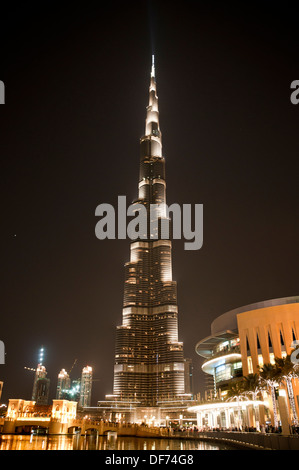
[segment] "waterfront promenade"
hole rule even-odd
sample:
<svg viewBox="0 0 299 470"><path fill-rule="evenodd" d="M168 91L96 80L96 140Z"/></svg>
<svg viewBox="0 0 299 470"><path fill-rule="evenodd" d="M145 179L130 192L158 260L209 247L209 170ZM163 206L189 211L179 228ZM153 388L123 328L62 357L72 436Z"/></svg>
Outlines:
<svg viewBox="0 0 299 470"><path fill-rule="evenodd" d="M217 430L213 431L191 431L175 432L169 437L180 439L179 438L204 440L212 442L221 442L238 446L236 447L258 450L299 450L299 435L297 434L287 435L276 433L247 432L231 431L220 431Z"/></svg>
<svg viewBox="0 0 299 470"><path fill-rule="evenodd" d="M32 431L33 427L48 428L49 434L56 435L79 434L82 436L94 433L100 436L107 436L110 432L120 437L141 437L145 438L194 440L210 442L216 442L235 446L242 449L263 450L299 450L299 434L294 434L286 435L278 433L245 432L222 430L205 431L193 430L174 430L170 428L160 427L150 427L146 425L139 425L132 423L118 423L100 420L86 419L75 419L70 422L68 427L57 427L58 422L54 423L52 419L47 423L43 420L42 422L37 419L33 420L18 421L13 424L18 426L14 428L4 426L4 418L0 424L3 434L15 434L28 433ZM50 426L50 421L52 421L52 425Z"/></svg>

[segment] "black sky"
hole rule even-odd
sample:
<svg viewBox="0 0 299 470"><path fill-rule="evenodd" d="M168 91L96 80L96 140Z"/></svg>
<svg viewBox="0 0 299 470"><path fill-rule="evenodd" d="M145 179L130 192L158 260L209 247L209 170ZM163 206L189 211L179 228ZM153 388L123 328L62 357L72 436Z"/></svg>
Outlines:
<svg viewBox="0 0 299 470"><path fill-rule="evenodd" d="M185 356L194 358L196 391L202 390L201 360L194 352L195 343L210 334L210 324L219 315L231 309L254 302L298 294L299 237L298 208L299 107L290 103L290 83L298 77L298 15L293 3L262 1L257 2L145 1L136 2L84 3L66 8L55 2L30 3L7 7L1 16L1 57L0 78L6 85L6 104L0 107L1 194L1 319L0 338L6 346L6 364L0 367L0 380L4 380L3 401L13 398L31 399L33 375L23 367L36 367L40 345L45 347L45 363L51 383L51 398L55 397L57 375L61 368L70 369L74 360L79 359L71 377L76 378L86 363L94 368L93 404L112 391L115 327L121 323L124 265L129 259L129 241L98 241L95 236L95 208L102 203L116 204L118 195L126 195L129 204L137 195L139 152L139 140L144 132L145 109L147 105L151 54L155 52L160 115L167 174L167 203L204 204L204 246L199 252L184 251L182 242L174 241L173 276L177 280L180 318L179 337L184 342Z"/></svg>

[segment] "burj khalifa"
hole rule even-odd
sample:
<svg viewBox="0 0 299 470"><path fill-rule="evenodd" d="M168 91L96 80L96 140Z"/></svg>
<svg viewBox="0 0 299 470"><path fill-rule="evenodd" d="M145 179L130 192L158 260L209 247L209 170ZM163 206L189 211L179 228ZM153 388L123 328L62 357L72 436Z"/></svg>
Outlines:
<svg viewBox="0 0 299 470"><path fill-rule="evenodd" d="M164 240L157 226L140 239L131 241L130 250L130 259L125 265L125 275L122 317L122 324L117 327L114 369L113 395L118 401L130 403L145 407L157 407L176 401L185 394L183 343L178 340L178 319L177 286L172 277L172 243L170 237ZM156 78L154 57L153 55L149 91L149 103L146 109L145 134L140 141L140 160L138 190L138 198L133 203L145 206L149 220L152 213L149 207L158 207L160 221L167 216L162 212L166 201L165 159L162 153L162 136L160 127Z"/></svg>

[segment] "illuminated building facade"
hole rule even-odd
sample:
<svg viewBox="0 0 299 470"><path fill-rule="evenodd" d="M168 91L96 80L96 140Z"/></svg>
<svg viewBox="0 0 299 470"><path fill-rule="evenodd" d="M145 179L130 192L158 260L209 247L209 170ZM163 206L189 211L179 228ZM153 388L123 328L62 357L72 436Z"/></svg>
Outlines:
<svg viewBox="0 0 299 470"><path fill-rule="evenodd" d="M156 88L155 68L153 59L149 91L149 103L146 116L145 133L140 142L140 159L138 197L134 204L146 207L148 220L146 237L132 241L130 248L130 261L125 264L125 279L122 318L122 325L117 327L114 373L113 398L122 402L134 402L146 407L157 407L162 403L174 401L185 394L183 343L178 340L178 314L176 282L172 278L172 244L170 239L163 239L159 227L150 227L150 205L166 204L165 160L162 154L162 139L159 121L158 100ZM157 213L159 220L166 219L164 209L160 207Z"/></svg>
<svg viewBox="0 0 299 470"><path fill-rule="evenodd" d="M35 374L32 395L32 400L41 405L47 405L48 403L50 384L50 379L46 378L47 372L45 366L39 363L35 372Z"/></svg>
<svg viewBox="0 0 299 470"><path fill-rule="evenodd" d="M50 379L46 378L41 378L37 380L36 393L36 405L41 405L45 406L48 405L49 400L50 386Z"/></svg>
<svg viewBox="0 0 299 470"><path fill-rule="evenodd" d="M91 402L92 384L92 379L93 375L91 366L87 366L83 368L81 377L80 394L79 406L83 408L85 407L89 407Z"/></svg>
<svg viewBox="0 0 299 470"><path fill-rule="evenodd" d="M71 383L70 389L65 391L64 396L65 394L64 399L68 399L67 400L79 402L80 398L81 380L82 379L73 379Z"/></svg>
<svg viewBox="0 0 299 470"><path fill-rule="evenodd" d="M28 369L35 371L34 381L33 385L32 398L33 401L39 402L39 400L46 401L45 393L49 394L50 379L46 379L47 372L45 366L43 365L44 355L44 348L42 347L39 352L39 359L38 364L36 369Z"/></svg>
<svg viewBox="0 0 299 470"><path fill-rule="evenodd" d="M66 392L70 391L71 381L69 375L65 370L66 369L62 369L58 375L57 387L56 394L56 399L63 399Z"/></svg>
<svg viewBox="0 0 299 470"><path fill-rule="evenodd" d="M229 384L251 374L257 373L264 364L275 364L275 358L282 358L292 353L294 349L293 342L299 339L299 296L275 299L245 306L228 312L216 318L211 326L211 335L198 342L195 348L197 353L204 359L201 370L214 377L214 398L225 399ZM200 424L205 413L209 413L210 418L220 407L219 403L214 405L201 405L191 409L200 413ZM292 385L297 416L299 415L299 389L298 380L293 380ZM294 415L290 405L291 396L289 396L285 406L289 409L288 416ZM283 395L282 386L277 385L278 394L287 398L288 391ZM228 406L220 405L227 410ZM209 422L216 422L211 418ZM226 423L231 422L226 418Z"/></svg>

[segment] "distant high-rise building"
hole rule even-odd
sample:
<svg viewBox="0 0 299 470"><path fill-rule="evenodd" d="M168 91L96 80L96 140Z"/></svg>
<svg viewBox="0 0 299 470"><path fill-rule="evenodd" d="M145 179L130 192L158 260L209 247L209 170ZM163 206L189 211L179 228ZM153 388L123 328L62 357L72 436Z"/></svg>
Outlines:
<svg viewBox="0 0 299 470"><path fill-rule="evenodd" d="M80 379L75 379L71 381L69 388L63 389L61 389L59 394L60 396L59 400L60 399L79 402L80 401L80 397L81 379L79 378Z"/></svg>
<svg viewBox="0 0 299 470"><path fill-rule="evenodd" d="M39 380L46 378L47 373L46 370L45 366L39 363L36 368L35 373L33 388L32 395L32 400L35 401L37 400L37 385Z"/></svg>
<svg viewBox="0 0 299 470"><path fill-rule="evenodd" d="M62 369L58 375L57 389L56 392L56 399L62 399L64 398L64 394L69 390L71 385L71 381L69 376L65 369Z"/></svg>
<svg viewBox="0 0 299 470"><path fill-rule="evenodd" d="M49 403L50 382L49 378L43 377L45 378L38 378L36 382L36 397L35 402L36 400L36 405L48 405Z"/></svg>
<svg viewBox="0 0 299 470"><path fill-rule="evenodd" d="M83 368L81 377L80 394L79 406L83 408L85 407L89 407L91 402L92 382L92 368L89 366L87 366Z"/></svg>
<svg viewBox="0 0 299 470"><path fill-rule="evenodd" d="M36 369L35 370L35 374L32 395L32 400L35 401L37 405L48 405L50 386L50 379L46 378L47 372L45 366L43 365L44 355L44 348L42 347L39 352L39 361Z"/></svg>
<svg viewBox="0 0 299 470"><path fill-rule="evenodd" d="M65 397L65 399L67 399L71 401L75 401L79 403L80 399L81 380L80 378L78 379L74 379L72 380L70 389L66 392Z"/></svg>

